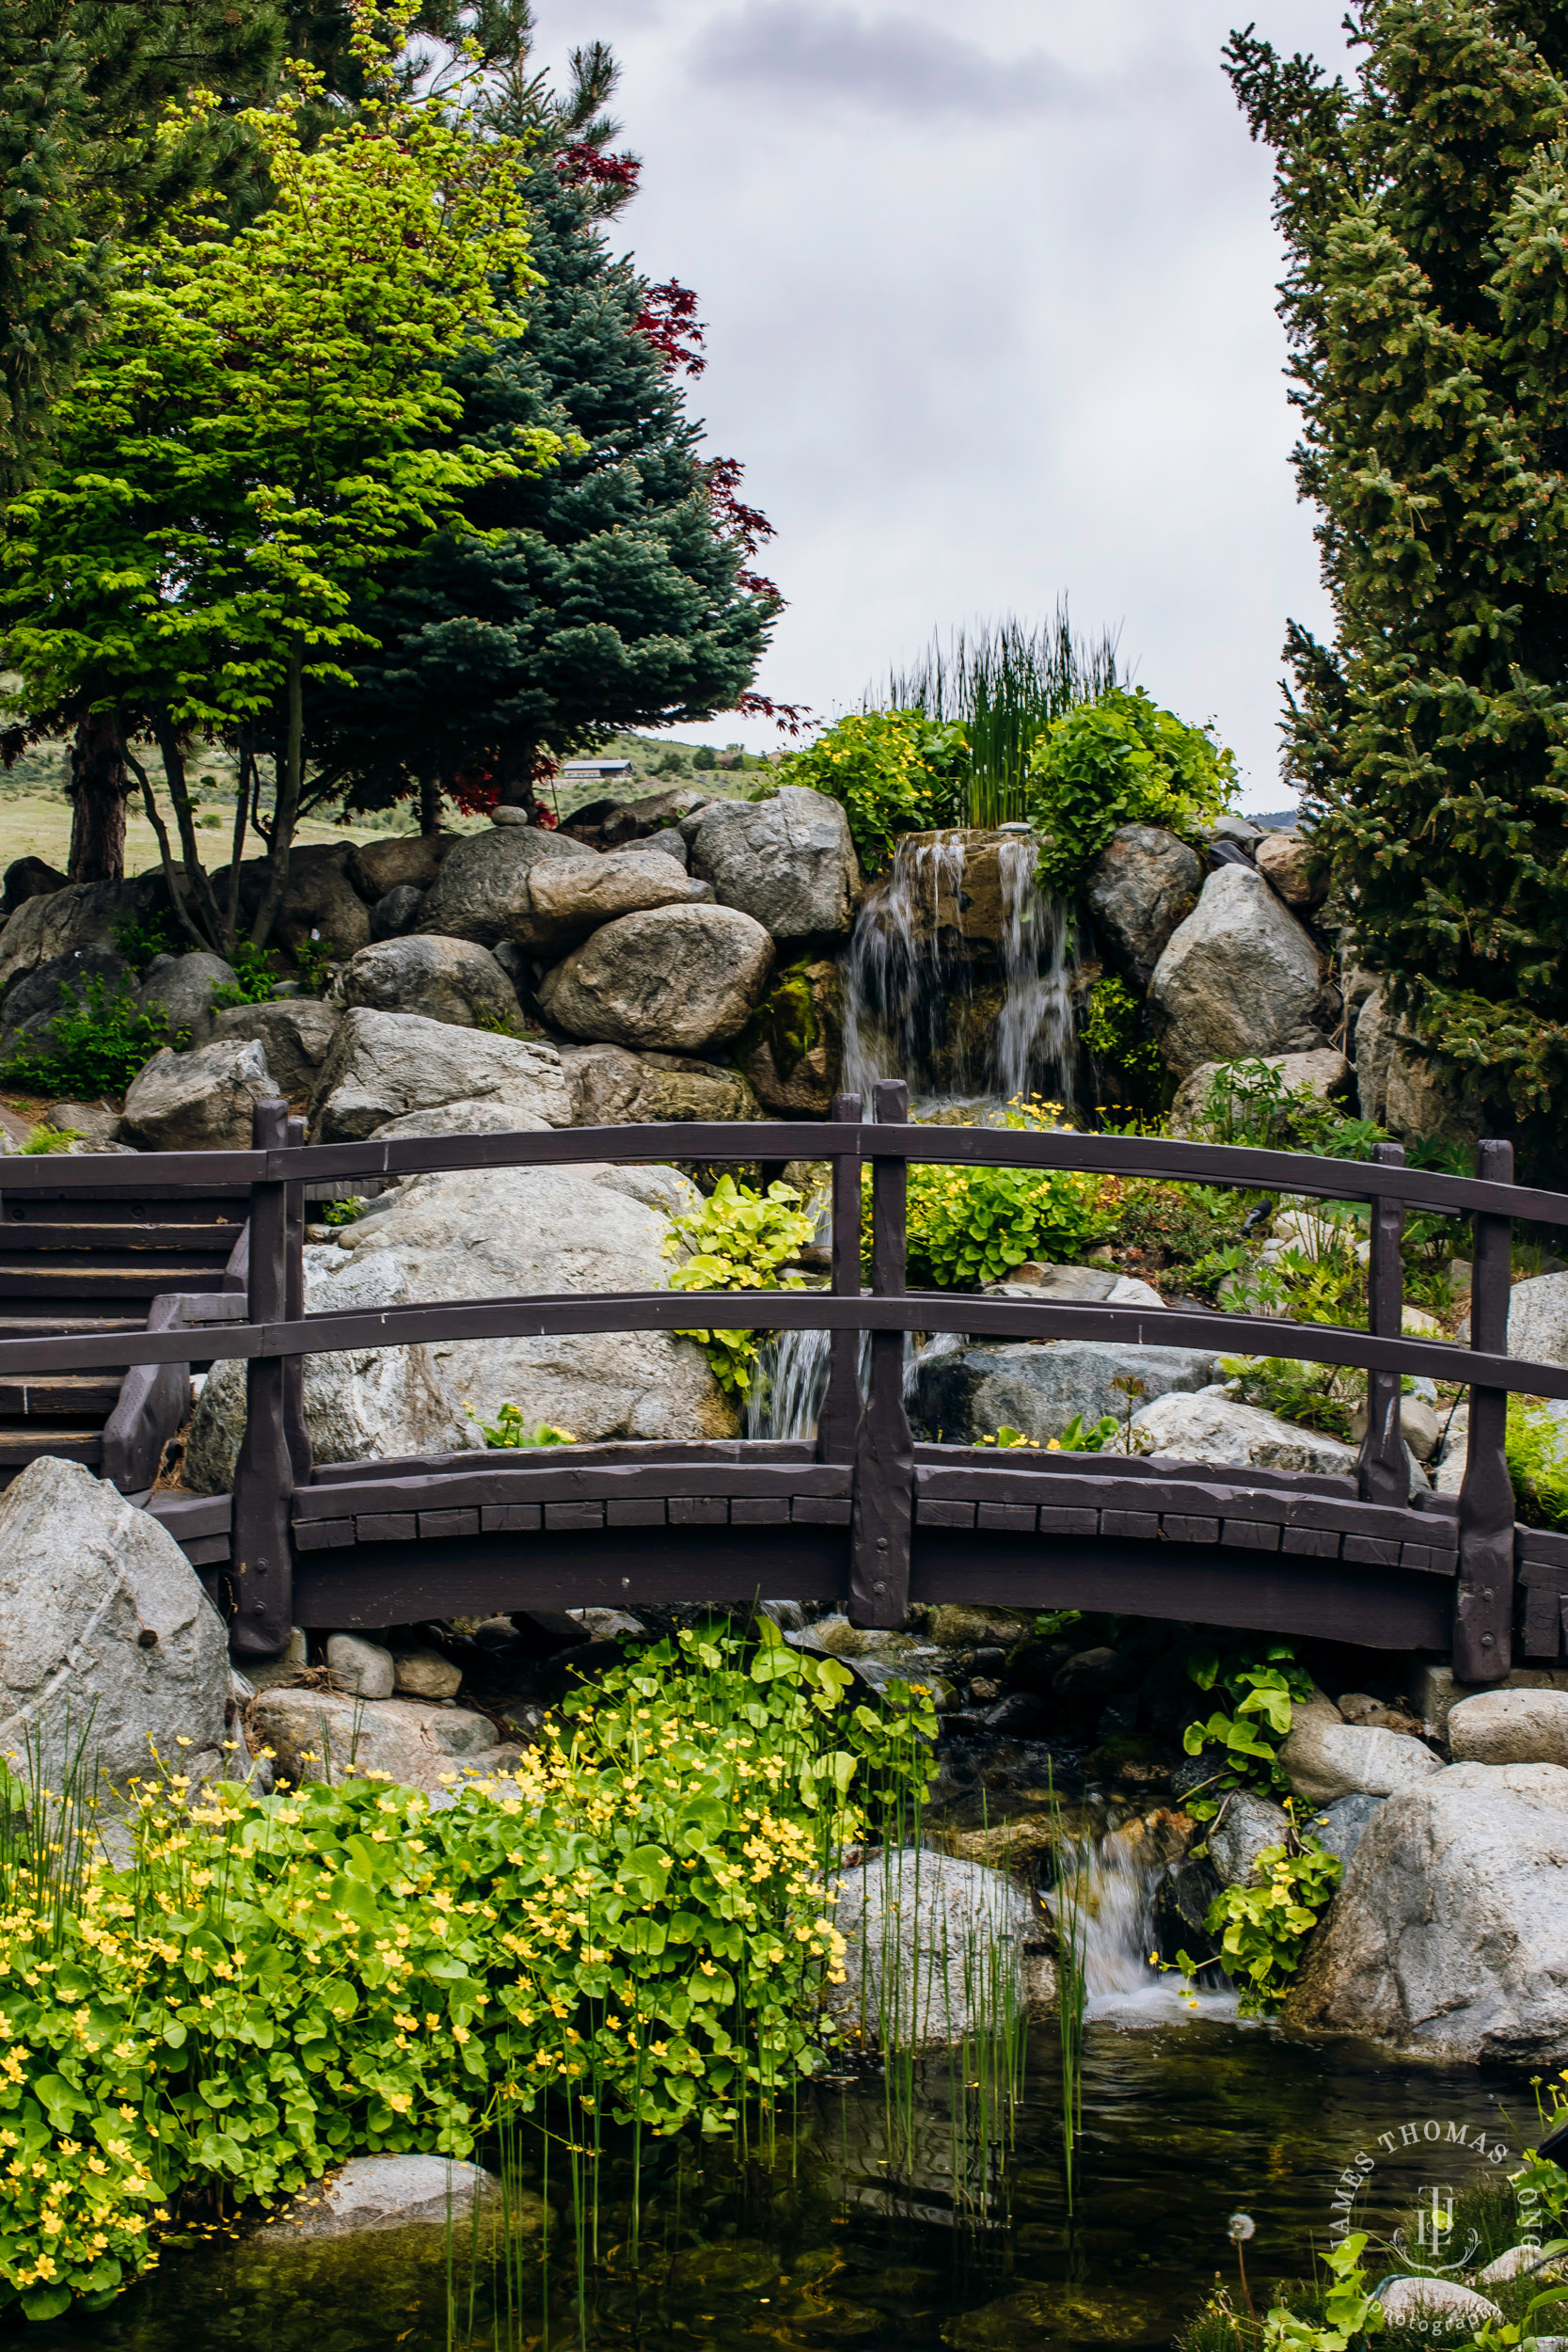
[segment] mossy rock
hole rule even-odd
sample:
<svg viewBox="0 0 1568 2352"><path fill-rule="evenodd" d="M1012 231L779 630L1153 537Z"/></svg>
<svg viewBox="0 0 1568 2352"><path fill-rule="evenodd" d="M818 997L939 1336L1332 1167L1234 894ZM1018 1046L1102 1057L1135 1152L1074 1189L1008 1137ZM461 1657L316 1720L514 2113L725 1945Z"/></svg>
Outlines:
<svg viewBox="0 0 1568 2352"><path fill-rule="evenodd" d="M1164 2314L1155 2300L1119 2292L1042 2284L1024 2286L975 2311L961 2314L942 2329L942 2341L955 2352L1037 2352L1042 2339L1094 2343L1136 2343L1157 2339L1164 2331Z"/></svg>
<svg viewBox="0 0 1568 2352"><path fill-rule="evenodd" d="M736 1057L767 1110L777 1116L827 1116L838 1085L842 1055L842 977L837 963L828 959L800 961L779 972L736 1046Z"/></svg>

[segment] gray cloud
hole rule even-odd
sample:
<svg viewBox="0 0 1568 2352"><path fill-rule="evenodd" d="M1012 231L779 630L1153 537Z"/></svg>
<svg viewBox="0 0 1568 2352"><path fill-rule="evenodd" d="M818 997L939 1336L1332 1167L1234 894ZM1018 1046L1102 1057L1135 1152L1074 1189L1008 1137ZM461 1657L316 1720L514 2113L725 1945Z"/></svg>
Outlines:
<svg viewBox="0 0 1568 2352"><path fill-rule="evenodd" d="M1000 59L910 15L885 15L865 20L846 9L802 8L796 0L754 0L742 12L706 27L690 60L696 79L738 87L798 92L906 117L1025 115L1061 103L1071 87L1066 73L1038 51Z"/></svg>

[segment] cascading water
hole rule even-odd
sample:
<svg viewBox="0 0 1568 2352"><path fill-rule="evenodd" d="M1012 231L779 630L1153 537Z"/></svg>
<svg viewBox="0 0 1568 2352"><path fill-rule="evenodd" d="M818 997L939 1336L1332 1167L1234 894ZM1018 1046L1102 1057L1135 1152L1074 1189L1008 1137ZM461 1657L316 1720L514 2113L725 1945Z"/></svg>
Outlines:
<svg viewBox="0 0 1568 2352"><path fill-rule="evenodd" d="M1083 1942L1087 2016L1133 2018L1142 2013L1164 2021L1199 2010L1208 2016L1235 2014L1233 1994L1193 1991L1179 1975L1163 1972L1149 1959L1158 1947L1156 1908L1159 1886L1172 1863L1147 1823L1136 1820L1120 1828L1090 1835L1075 1845L1072 1860Z"/></svg>
<svg viewBox="0 0 1568 2352"><path fill-rule="evenodd" d="M1036 845L1031 831L1005 834L998 849L1005 918L1001 950L1004 985L1003 1001L991 1041L990 1062L994 1089L1005 1104L1044 1081L1064 1108L1073 1102L1076 1041L1071 992L1076 967L1072 922L1067 903L1041 891L1036 878Z"/></svg>
<svg viewBox="0 0 1568 2352"><path fill-rule="evenodd" d="M969 976L958 923L967 853L961 833L899 843L886 886L870 896L859 914L844 961L844 1027L843 1090L859 1094L868 1106L875 1080L902 1077L911 1083L927 1058L932 1006L944 1006L952 992L967 990ZM931 920L920 919L928 906Z"/></svg>

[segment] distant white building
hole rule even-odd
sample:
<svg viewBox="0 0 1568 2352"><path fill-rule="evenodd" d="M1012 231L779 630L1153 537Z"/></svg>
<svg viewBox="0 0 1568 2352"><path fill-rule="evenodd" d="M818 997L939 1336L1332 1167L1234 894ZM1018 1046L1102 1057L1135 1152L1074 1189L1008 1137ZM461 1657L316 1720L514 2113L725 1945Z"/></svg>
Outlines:
<svg viewBox="0 0 1568 2352"><path fill-rule="evenodd" d="M562 775L567 778L602 778L628 775L632 772L632 764L629 758L589 760L573 760L562 763Z"/></svg>

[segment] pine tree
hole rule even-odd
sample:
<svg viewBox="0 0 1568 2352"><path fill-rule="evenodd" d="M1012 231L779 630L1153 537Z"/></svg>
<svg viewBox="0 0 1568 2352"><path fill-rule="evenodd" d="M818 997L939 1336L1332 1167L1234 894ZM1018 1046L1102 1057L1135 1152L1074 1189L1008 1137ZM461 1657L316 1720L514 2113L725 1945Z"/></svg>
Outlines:
<svg viewBox="0 0 1568 2352"><path fill-rule="evenodd" d="M360 616L381 637L380 654L354 664L356 689L335 696L312 747L319 764L318 801L347 789L353 806L379 806L418 789L424 823L435 825L442 787L465 805L532 802L535 776L567 751L601 743L620 728L701 720L744 696L780 600L748 565L764 520L736 498L738 467L704 458L674 373L702 367L693 297L678 285L652 288L609 249L601 227L636 189L637 159L606 151L618 128L603 112L616 69L599 47L575 55L572 87L558 101L518 63L497 108L501 128L531 127L543 150L530 186L532 262L546 282L528 295L527 334L456 363L451 380L464 398L462 437L500 448L518 428L550 427L579 441L547 475L490 485L466 502L468 522L494 537L443 535Z"/></svg>
<svg viewBox="0 0 1568 2352"><path fill-rule="evenodd" d="M1318 506L1317 539L1338 625L1332 649L1292 623L1285 649L1296 681L1286 719L1287 761L1342 882L1359 959L1382 972L1429 1049L1477 1076L1497 1104L1542 1134L1568 1083L1568 8L1489 0L1364 0L1351 19L1360 55L1354 86L1329 80L1310 57L1283 58L1249 31L1231 37L1227 64L1253 132L1276 153L1276 214L1291 257L1281 294L1304 430L1294 459L1303 496Z"/></svg>

